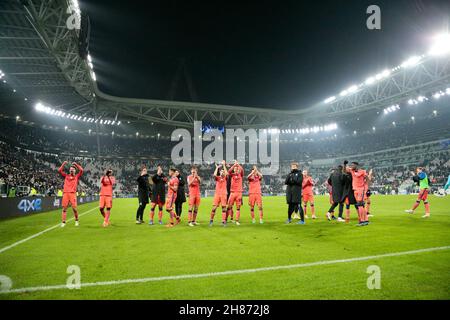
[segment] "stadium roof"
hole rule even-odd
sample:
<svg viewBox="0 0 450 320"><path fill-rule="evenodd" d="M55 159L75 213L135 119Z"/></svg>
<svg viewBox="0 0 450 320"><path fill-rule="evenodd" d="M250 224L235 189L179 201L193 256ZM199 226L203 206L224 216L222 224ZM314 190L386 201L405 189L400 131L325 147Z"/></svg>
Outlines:
<svg viewBox="0 0 450 320"><path fill-rule="evenodd" d="M427 55L420 56L418 60L383 71L358 85L349 88L323 102L309 108L293 111L252 107L228 106L210 104L115 97L102 92L98 88L95 78L95 56L93 62L81 59L78 53L78 29L67 29L68 5L77 2L61 0L30 0L26 1L12 0L5 0L0 3L0 69L5 74L3 79L30 101L41 102L58 110L88 118L161 123L189 128L195 120L223 122L227 127L284 127L308 121L325 121L350 114L372 110L383 110L386 106L394 104L422 94L429 94L450 86L450 55L437 56Z"/></svg>

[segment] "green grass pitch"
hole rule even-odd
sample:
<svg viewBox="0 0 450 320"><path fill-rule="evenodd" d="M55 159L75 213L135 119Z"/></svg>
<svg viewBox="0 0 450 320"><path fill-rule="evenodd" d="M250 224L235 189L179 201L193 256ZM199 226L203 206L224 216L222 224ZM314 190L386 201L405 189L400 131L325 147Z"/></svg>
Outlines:
<svg viewBox="0 0 450 320"><path fill-rule="evenodd" d="M69 275L66 271L69 265L80 266L82 284L154 277L198 274L346 259L429 248L450 246L450 197L441 198L430 196L432 217L427 220L421 218L424 209L422 204L414 215L403 213L415 200L415 196L372 196L372 224L366 227L356 227L356 214L353 207L351 224L326 221L324 216L328 206L328 197L318 196L315 201L319 220L307 220L304 226L295 224L285 225L286 207L283 197L264 197L265 225L251 224L249 209L244 198L241 226L230 225L226 228L221 227L219 209L213 228L208 227L211 198L202 199L199 215L200 227L186 227L187 206L184 210L182 224L170 230L163 226L135 225L136 199L115 199L111 218L112 226L106 229L101 226L102 219L96 208L80 218L80 227L76 228L72 220L64 229L58 227L0 253L0 274L12 279L12 289L58 285L64 285ZM34 292L2 293L0 299L450 299L450 247L443 250L349 262L307 266L296 268L190 278L84 287L77 289L42 290ZM0 221L0 250L10 245L57 224L60 219L60 210L19 218ZM381 273L381 289L369 290L367 286L367 268L371 265L379 266ZM80 214L97 207L97 202L80 206ZM144 213L147 223L149 209ZM67 217L73 217L70 208ZM169 220L166 212L163 220Z"/></svg>

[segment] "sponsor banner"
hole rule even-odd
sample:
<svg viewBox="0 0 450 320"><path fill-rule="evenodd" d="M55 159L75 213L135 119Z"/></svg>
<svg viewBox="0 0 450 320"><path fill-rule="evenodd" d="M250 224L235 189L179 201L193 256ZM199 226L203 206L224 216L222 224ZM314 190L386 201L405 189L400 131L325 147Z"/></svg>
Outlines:
<svg viewBox="0 0 450 320"><path fill-rule="evenodd" d="M18 217L38 213L54 210L62 207L62 197L18 197L16 198L0 198L0 219L10 217ZM88 196L82 197L77 197L78 204L82 204L97 201L99 197L97 196Z"/></svg>

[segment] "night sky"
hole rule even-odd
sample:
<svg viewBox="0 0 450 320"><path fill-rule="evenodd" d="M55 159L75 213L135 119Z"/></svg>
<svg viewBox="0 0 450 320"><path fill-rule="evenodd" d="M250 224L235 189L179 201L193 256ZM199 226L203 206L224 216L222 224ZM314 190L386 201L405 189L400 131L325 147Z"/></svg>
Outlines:
<svg viewBox="0 0 450 320"><path fill-rule="evenodd" d="M89 14L91 22L91 36L90 51L92 56L100 90L116 96L167 100L178 66L183 58L200 102L245 106L296 109L311 106L355 83L364 81L367 77L388 67L396 66L411 55L426 53L432 35L449 29L450 1L416 0L274 1L253 0L203 1L144 1L80 0L81 10ZM371 3L380 6L382 16L382 30L367 30L366 25L366 9ZM184 75L180 79L174 100L190 101Z"/></svg>

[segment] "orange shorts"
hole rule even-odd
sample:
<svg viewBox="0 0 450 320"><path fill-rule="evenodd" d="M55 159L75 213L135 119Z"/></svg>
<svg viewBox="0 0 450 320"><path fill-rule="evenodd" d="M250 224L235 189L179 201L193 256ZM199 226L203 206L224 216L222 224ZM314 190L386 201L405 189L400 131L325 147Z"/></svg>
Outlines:
<svg viewBox="0 0 450 320"><path fill-rule="evenodd" d="M232 192L228 200L228 205L231 206L235 204L236 202L236 206L241 206L242 204L242 193L240 192Z"/></svg>
<svg viewBox="0 0 450 320"><path fill-rule="evenodd" d="M197 208L200 204L200 200L201 198L200 194L196 195L192 195L192 197L190 194L189 199L189 206L197 206Z"/></svg>
<svg viewBox="0 0 450 320"><path fill-rule="evenodd" d="M366 190L363 188L359 189L354 190L354 195L357 202L361 202L364 201L364 200L366 196Z"/></svg>
<svg viewBox="0 0 450 320"><path fill-rule="evenodd" d="M258 207L262 207L262 198L261 194L250 194L249 197L249 206L254 207L255 205L255 203Z"/></svg>
<svg viewBox="0 0 450 320"><path fill-rule="evenodd" d="M222 207L226 207L227 205L227 195L225 194L215 194L214 197L213 202L213 206L216 206L221 205Z"/></svg>
<svg viewBox="0 0 450 320"><path fill-rule="evenodd" d="M104 208L104 207L108 208L112 208L112 196L102 196L101 194L100 198L99 205L100 208Z"/></svg>
<svg viewBox="0 0 450 320"><path fill-rule="evenodd" d="M72 208L77 208L77 200L76 193L63 193L62 204L63 207L68 207L69 204L71 204Z"/></svg>
<svg viewBox="0 0 450 320"><path fill-rule="evenodd" d="M165 203L166 210L171 210L173 207L174 202L175 204L176 196L178 195L174 194L172 195L168 195Z"/></svg>
<svg viewBox="0 0 450 320"><path fill-rule="evenodd" d="M312 194L303 194L303 202L315 203L314 202L314 195Z"/></svg>
<svg viewBox="0 0 450 320"><path fill-rule="evenodd" d="M428 193L428 189L423 189L421 190L420 190L417 200L420 201L425 201L423 202L427 201Z"/></svg>

